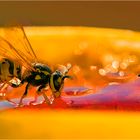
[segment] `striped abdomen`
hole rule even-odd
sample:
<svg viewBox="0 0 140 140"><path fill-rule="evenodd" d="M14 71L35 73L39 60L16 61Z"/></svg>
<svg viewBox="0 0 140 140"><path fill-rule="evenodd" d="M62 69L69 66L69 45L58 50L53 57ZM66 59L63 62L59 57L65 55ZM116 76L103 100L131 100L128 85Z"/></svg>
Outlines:
<svg viewBox="0 0 140 140"><path fill-rule="evenodd" d="M9 59L5 58L3 58L0 62L0 82L8 81L12 79L13 77L17 77L17 78L21 79L21 66L18 64L14 62Z"/></svg>

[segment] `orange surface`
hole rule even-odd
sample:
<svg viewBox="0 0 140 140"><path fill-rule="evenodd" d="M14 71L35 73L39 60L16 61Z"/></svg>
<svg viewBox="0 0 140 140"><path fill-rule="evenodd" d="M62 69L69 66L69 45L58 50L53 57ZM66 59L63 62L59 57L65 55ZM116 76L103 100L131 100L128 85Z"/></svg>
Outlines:
<svg viewBox="0 0 140 140"><path fill-rule="evenodd" d="M103 87L107 86L113 82L121 84L126 82L135 80L140 68L139 64L140 46L140 33L127 30L103 29L99 28L77 27L26 27L25 30L30 41L38 57L42 60L48 63L54 67L58 64L62 64L71 63L73 67L70 74L74 76L74 81L66 81L65 86L85 86L94 88L94 94ZM65 110L54 109L54 110L47 109L42 111L41 110L26 110L22 109L17 110L5 111L1 112L0 117L0 132L1 130L0 138L55 138L59 139L72 138L120 138L125 139L132 138L140 138L139 129L140 131L140 116L139 112L119 112L99 111L99 112L91 110L73 110L69 109ZM117 77L104 73L104 70L108 70L108 66L110 72L114 71L118 73L124 71L124 76ZM16 92L12 90L12 95L17 93L21 94L22 89ZM116 68L116 61L119 62L120 66ZM2 35L2 28L1 30L0 29Z"/></svg>

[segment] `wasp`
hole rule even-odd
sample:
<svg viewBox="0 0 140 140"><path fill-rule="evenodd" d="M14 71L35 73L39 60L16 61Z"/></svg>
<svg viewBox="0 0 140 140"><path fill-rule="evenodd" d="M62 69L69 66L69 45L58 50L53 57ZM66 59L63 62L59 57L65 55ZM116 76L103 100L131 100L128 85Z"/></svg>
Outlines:
<svg viewBox="0 0 140 140"><path fill-rule="evenodd" d="M6 84L16 88L26 83L25 91L24 92L21 98L20 97L19 105L20 107L23 103L22 102L28 93L28 90L30 86L38 87L37 92L38 94L42 93L45 100L45 102L50 104L52 100L61 96L61 92L63 88L65 78L71 78L71 76L67 75L68 72L71 67L70 63L66 66L63 66L63 69L57 69L53 71L51 69L48 65L40 62L35 53L28 39L24 29L22 26L18 26L20 27L9 27L5 28L3 32L5 32L0 37L0 55L2 56L2 60L0 62L0 83L3 83L3 86L1 88ZM47 87L48 86L49 86L51 90L51 101L48 97L44 92L40 92ZM15 78L21 81L19 82L13 82L14 77Z"/></svg>

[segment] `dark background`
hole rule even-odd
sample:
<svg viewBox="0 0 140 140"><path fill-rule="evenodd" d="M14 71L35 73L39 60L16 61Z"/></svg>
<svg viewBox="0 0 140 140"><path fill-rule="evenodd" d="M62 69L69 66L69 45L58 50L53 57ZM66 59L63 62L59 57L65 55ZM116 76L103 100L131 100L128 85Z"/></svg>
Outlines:
<svg viewBox="0 0 140 140"><path fill-rule="evenodd" d="M8 1L3 2L5 1L0 1L0 26L3 26L8 24L19 23L23 25L37 26L44 25L42 26L50 25L54 26L58 25L61 26L65 25L80 26L89 26L104 27L123 28L128 29L139 30L140 32L140 1L134 1L136 2L130 1L87 1L89 2L83 1L30 1Z"/></svg>

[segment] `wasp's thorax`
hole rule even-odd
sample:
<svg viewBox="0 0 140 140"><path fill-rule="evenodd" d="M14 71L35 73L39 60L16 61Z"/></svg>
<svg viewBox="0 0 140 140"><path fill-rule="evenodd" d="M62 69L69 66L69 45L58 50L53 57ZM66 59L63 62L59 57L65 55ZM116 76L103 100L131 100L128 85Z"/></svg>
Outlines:
<svg viewBox="0 0 140 140"><path fill-rule="evenodd" d="M25 70L25 71L22 78L23 80L21 81L26 82L28 82L33 85L37 86L47 84L49 81L50 76L52 72L50 68L46 65L41 63L33 63L32 65L34 70Z"/></svg>

